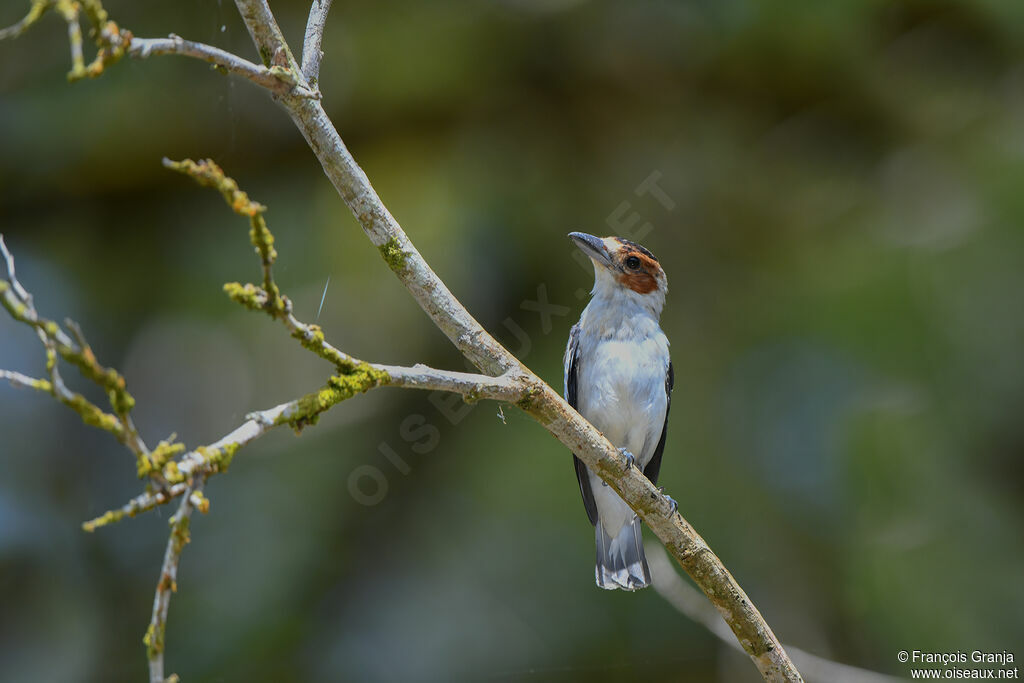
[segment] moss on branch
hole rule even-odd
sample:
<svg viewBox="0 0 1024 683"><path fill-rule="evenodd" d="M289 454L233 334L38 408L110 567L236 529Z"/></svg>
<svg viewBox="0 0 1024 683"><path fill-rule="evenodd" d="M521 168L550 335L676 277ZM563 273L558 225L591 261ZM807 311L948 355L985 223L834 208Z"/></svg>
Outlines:
<svg viewBox="0 0 1024 683"><path fill-rule="evenodd" d="M386 371L376 369L366 363L359 363L349 372L330 377L327 384L319 390L308 394L296 400L293 407L283 413L276 421L275 425L288 424L299 433L304 427L317 423L320 414L341 402L375 387L386 385L392 380Z"/></svg>
<svg viewBox="0 0 1024 683"><path fill-rule="evenodd" d="M404 272L406 265L406 254L401 248L399 241L394 236L385 243L377 247L383 258L391 270L397 273Z"/></svg>

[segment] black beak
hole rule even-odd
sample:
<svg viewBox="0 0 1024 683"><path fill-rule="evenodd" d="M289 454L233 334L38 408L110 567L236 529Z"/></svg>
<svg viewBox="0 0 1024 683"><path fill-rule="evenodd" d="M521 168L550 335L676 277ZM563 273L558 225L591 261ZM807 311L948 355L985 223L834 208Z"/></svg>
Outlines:
<svg viewBox="0 0 1024 683"><path fill-rule="evenodd" d="M611 257L602 239L586 233L580 232L571 232L568 236L572 239L580 250L594 261L602 265L607 266L611 266Z"/></svg>

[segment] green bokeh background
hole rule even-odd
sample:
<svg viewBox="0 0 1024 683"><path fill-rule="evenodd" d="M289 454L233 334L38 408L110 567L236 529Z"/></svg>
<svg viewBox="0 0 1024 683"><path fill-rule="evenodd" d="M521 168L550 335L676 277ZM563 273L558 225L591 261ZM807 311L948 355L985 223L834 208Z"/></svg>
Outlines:
<svg viewBox="0 0 1024 683"><path fill-rule="evenodd" d="M671 340L677 380L662 482L785 641L839 661L905 676L898 650L1024 650L1024 15L1020 0L852 2L556 2L337 2L327 26L322 78L325 106L381 196L433 267L480 321L550 383L561 386L561 351L591 277L575 263L566 231L640 234L670 275L664 326ZM275 432L239 453L229 473L210 481L211 513L195 520L169 616L167 666L186 681L617 680L757 681L755 668L651 592L606 594L593 586L593 540L565 449L518 411L481 403L452 423L461 401L439 406L422 393L384 389L339 406L300 436ZM263 204L280 252L277 279L303 320L314 321L324 284L331 280L319 322L333 343L366 360L462 368L464 363L383 265L282 110L250 84L221 77L199 62L169 57L119 63L99 80L67 85L66 28L50 15L23 38L0 44L0 226L43 315L80 321L102 361L122 369L138 401L137 422L150 445L172 433L191 446L208 443L238 425L246 414L320 387L330 369L268 320L233 305L219 290L223 281L259 279L245 226L216 195L160 168L160 157L213 157ZM0 679L7 681L121 681L146 676L142 645L171 510L164 509L87 536L78 524L139 492L131 455L50 399L3 385L0 396ZM229 1L109 2L112 16L139 36L179 34L255 57L246 32ZM41 375L44 355L32 332L0 316L0 367ZM349 489L371 467L387 482L376 505L363 505ZM306 3L275 3L292 43L301 39ZM523 302L538 300L539 293L570 311L545 322ZM634 190L654 173L673 207ZM28 5L11 0L0 7L0 24L14 23Z"/></svg>

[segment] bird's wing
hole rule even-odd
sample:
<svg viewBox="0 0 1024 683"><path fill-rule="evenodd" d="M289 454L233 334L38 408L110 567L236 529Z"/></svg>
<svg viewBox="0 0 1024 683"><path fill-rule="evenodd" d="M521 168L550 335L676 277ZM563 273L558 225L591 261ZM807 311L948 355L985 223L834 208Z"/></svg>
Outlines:
<svg viewBox="0 0 1024 683"><path fill-rule="evenodd" d="M573 408L578 409L579 340L580 334L579 324L575 324L571 330L564 360L564 369L565 397L567 401ZM579 458L573 455L574 464L579 486L588 518L593 526L597 524L597 509L586 466Z"/></svg>
<svg viewBox="0 0 1024 683"><path fill-rule="evenodd" d="M674 372L671 360L668 365L665 388L667 396L665 421L660 439L651 459L644 470L644 474L652 483L656 483L659 475L661 463L666 441L669 411L671 403L671 395L674 383Z"/></svg>

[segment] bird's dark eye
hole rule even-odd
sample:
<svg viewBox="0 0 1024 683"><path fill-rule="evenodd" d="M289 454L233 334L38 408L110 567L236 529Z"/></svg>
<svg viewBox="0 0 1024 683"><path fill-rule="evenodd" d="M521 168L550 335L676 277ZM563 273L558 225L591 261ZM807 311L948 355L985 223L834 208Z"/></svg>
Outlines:
<svg viewBox="0 0 1024 683"><path fill-rule="evenodd" d="M626 267L632 270L637 270L640 266L640 259L635 256L630 256L625 259L625 263Z"/></svg>

